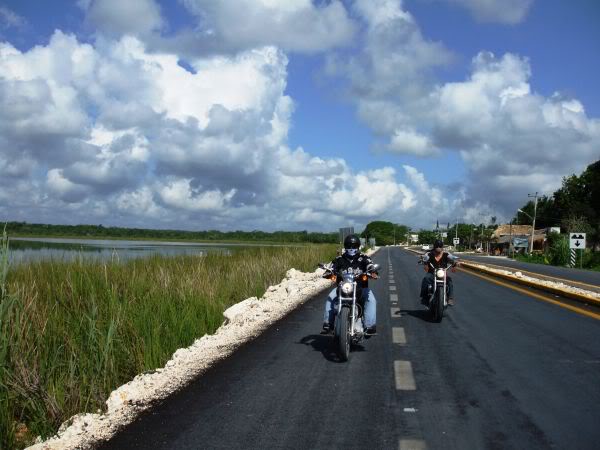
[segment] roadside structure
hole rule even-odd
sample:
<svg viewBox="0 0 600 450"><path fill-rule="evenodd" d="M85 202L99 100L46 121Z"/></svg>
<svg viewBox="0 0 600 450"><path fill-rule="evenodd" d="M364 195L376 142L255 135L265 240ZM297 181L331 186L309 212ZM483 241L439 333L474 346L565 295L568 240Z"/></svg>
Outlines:
<svg viewBox="0 0 600 450"><path fill-rule="evenodd" d="M498 226L491 236L490 247L490 253L498 255L507 255L513 252L526 252L529 247L531 237L532 225L518 225L504 224ZM534 230L534 234L533 251L542 251L546 240L546 229Z"/></svg>

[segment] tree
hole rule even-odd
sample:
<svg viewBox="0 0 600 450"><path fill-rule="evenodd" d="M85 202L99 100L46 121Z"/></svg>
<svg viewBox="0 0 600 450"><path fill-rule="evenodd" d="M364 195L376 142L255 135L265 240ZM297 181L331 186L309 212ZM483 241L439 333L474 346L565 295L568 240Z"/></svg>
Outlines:
<svg viewBox="0 0 600 450"><path fill-rule="evenodd" d="M400 225L385 221L374 221L369 223L361 234L361 237L367 238L375 238L378 245L391 245L405 240L408 231L408 227L404 225Z"/></svg>
<svg viewBox="0 0 600 450"><path fill-rule="evenodd" d="M421 230L418 234L418 243L421 244L428 244L433 245L433 244L437 238L438 240L438 235L435 231L425 230Z"/></svg>
<svg viewBox="0 0 600 450"><path fill-rule="evenodd" d="M554 198L543 196L538 199L536 215L536 228L539 229L555 226L559 226L561 221L561 216L556 212ZM513 223L517 223L521 225L531 225L532 221L529 216L533 217L535 208L534 201L529 201L521 208L526 214L517 212L517 214L513 220Z"/></svg>
<svg viewBox="0 0 600 450"><path fill-rule="evenodd" d="M563 178L562 187L554 193L554 198L557 211L567 226L569 221L574 218L585 218L590 228L588 239L594 248L600 244L600 160L594 163L589 165L580 176L573 175Z"/></svg>

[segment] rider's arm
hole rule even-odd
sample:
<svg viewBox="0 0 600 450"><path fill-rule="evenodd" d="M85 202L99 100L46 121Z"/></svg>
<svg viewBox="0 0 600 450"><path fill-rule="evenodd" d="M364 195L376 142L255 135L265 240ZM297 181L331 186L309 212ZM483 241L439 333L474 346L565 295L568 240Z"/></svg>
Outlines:
<svg viewBox="0 0 600 450"><path fill-rule="evenodd" d="M450 264L452 268L452 272L454 272L456 271L456 267L460 267L462 265L461 264L458 257L449 253L447 255L447 259Z"/></svg>
<svg viewBox="0 0 600 450"><path fill-rule="evenodd" d="M429 272L429 263L430 257L429 253L427 253L423 255L422 258L423 265L425 272Z"/></svg>
<svg viewBox="0 0 600 450"><path fill-rule="evenodd" d="M448 259L453 265L458 264L460 258L457 256L453 255L450 253L447 254Z"/></svg>

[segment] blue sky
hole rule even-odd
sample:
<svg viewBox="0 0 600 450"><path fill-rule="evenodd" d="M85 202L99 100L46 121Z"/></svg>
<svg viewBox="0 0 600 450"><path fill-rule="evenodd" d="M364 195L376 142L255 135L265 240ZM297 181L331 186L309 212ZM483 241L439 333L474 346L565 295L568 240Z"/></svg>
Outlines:
<svg viewBox="0 0 600 450"><path fill-rule="evenodd" d="M337 0L314 2L307 0L181 0L173 3L154 0L8 1L0 3L0 216L5 220L197 229L332 230L344 225L362 226L372 220L388 220L421 228L458 219L467 222L510 217L531 192L553 193L563 176L579 172L600 157L600 48L600 6L597 1L521 0Z"/></svg>

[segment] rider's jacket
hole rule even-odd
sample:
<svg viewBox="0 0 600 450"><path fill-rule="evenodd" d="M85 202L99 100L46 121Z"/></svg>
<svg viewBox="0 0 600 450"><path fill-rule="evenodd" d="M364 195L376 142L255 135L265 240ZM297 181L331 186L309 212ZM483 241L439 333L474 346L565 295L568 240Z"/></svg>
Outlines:
<svg viewBox="0 0 600 450"><path fill-rule="evenodd" d="M332 271L336 274L340 271L344 271L351 267L353 269L359 269L366 273L368 266L373 263L370 257L365 254L361 253L357 253L354 257L349 256L346 252L340 256L336 257L332 262ZM358 282L362 288L368 288L368 280L366 281L360 281ZM342 280L338 279L338 284Z"/></svg>
<svg viewBox="0 0 600 450"><path fill-rule="evenodd" d="M427 264L425 266L426 270L429 271L431 266L427 263L431 263L435 269L440 268L446 268L448 264L453 263L459 258L447 252L443 252L441 257L439 261L435 259L435 251L427 252L423 257L423 262Z"/></svg>

